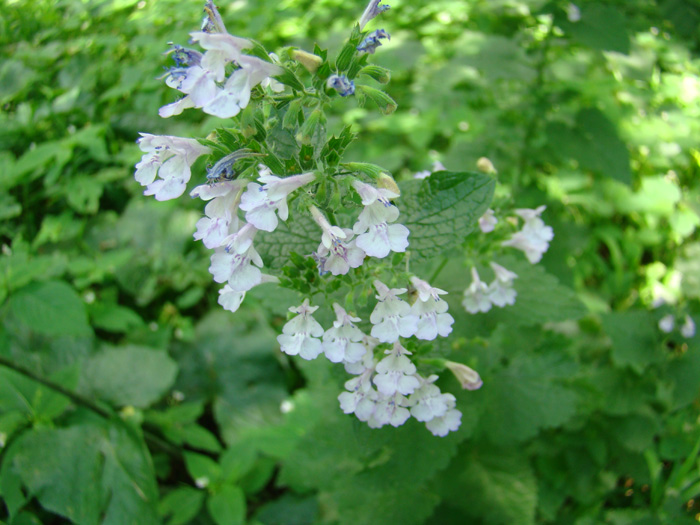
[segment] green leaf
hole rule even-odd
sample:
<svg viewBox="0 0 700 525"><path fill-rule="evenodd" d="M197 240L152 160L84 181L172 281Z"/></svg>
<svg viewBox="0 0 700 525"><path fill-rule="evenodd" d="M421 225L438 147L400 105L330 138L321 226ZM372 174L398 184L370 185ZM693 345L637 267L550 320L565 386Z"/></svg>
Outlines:
<svg viewBox="0 0 700 525"><path fill-rule="evenodd" d="M12 313L33 331L39 333L52 336L65 335L81 336L90 335L92 332L87 320L87 315L84 303L71 286L61 281L49 281L41 283L33 283L23 288L11 296L9 302Z"/></svg>
<svg viewBox="0 0 700 525"><path fill-rule="evenodd" d="M263 260L266 267L278 269L289 263L290 254L295 253L304 257L316 251L320 243L320 229L310 216L297 213L286 222L280 221L278 228L273 233L267 233L256 238L256 248Z"/></svg>
<svg viewBox="0 0 700 525"><path fill-rule="evenodd" d="M144 443L120 425L112 425L101 427L94 425L79 425L63 429L39 429L23 434L8 450L3 466L16 473L30 492L45 509L81 524L135 525L158 522L156 507L158 496L153 470Z"/></svg>
<svg viewBox="0 0 700 525"><path fill-rule="evenodd" d="M498 322L513 326L530 326L542 323L579 319L587 313L587 309L573 290L559 283L558 279L552 275L547 273L542 266L530 264L523 258L506 257L495 261L519 276L514 282L514 288L517 293L515 305L508 305L504 308L493 308L486 315ZM485 279L491 269L479 273Z"/></svg>
<svg viewBox="0 0 700 525"><path fill-rule="evenodd" d="M576 364L560 355L553 353L547 355L517 355L508 366L494 374L491 378L485 378L483 387L474 395L482 406L488 408L483 412L477 429L483 437L499 445L511 445L534 437L541 429L561 426L576 414L577 394L561 382L573 374L576 368Z"/></svg>
<svg viewBox="0 0 700 525"><path fill-rule="evenodd" d="M476 222L487 210L493 197L495 181L487 175L476 173L442 171L434 173L425 180L411 180L400 184L402 195L395 201L401 212L400 222L410 229L409 248L412 259L428 258L436 256L448 249L460 245L468 234L474 229Z"/></svg>
<svg viewBox="0 0 700 525"><path fill-rule="evenodd" d="M651 312L647 311L627 311L625 312L612 312L603 316L602 320L603 328L612 341L612 359L615 364L621 367L628 366L637 373L642 373L649 365L659 362L664 356L660 345L659 332Z"/></svg>
<svg viewBox="0 0 700 525"><path fill-rule="evenodd" d="M85 366L83 381L87 390L99 397L118 406L132 406L144 408L161 398L174 382L178 370L176 363L164 352L144 347L132 346L110 347L105 348L89 359Z"/></svg>
<svg viewBox="0 0 700 525"><path fill-rule="evenodd" d="M476 450L471 446L464 447L459 457L437 479L437 484L449 505L457 506L462 514L462 523L480 522L489 525L531 525L535 523L535 513L537 505L537 481L526 454L516 450L482 449Z"/></svg>
<svg viewBox="0 0 700 525"><path fill-rule="evenodd" d="M630 41L626 25L626 20L623 11L614 7L595 3L587 4L583 2L580 6L580 20L573 22L569 21L566 17L562 16L557 17L557 24L576 41L591 48L608 51L615 51L626 54L630 52Z"/></svg>
<svg viewBox="0 0 700 525"><path fill-rule="evenodd" d="M207 508L210 515L218 525L241 525L245 523L246 509L246 502L244 494L240 487L227 484L221 487L219 491L209 497L207 501Z"/></svg>
<svg viewBox="0 0 700 525"><path fill-rule="evenodd" d="M141 327L144 323L140 316L130 309L113 303L96 303L89 306L89 312L92 323L95 327L111 332L118 333L124 333L129 331L134 328Z"/></svg>
<svg viewBox="0 0 700 525"><path fill-rule="evenodd" d="M61 415L70 405L70 400L64 396L18 373L8 369L0 368L0 413L6 413L19 412L34 421L51 420Z"/></svg>
<svg viewBox="0 0 700 525"><path fill-rule="evenodd" d="M188 473L198 486L206 487L213 483L218 482L222 475L221 468L218 463L208 456L191 452L184 452L184 458Z"/></svg>
<svg viewBox="0 0 700 525"><path fill-rule="evenodd" d="M632 178L630 165L629 152L625 143L620 139L615 125L599 110L595 108L585 108L578 112L575 125L572 129L559 123L553 123L548 126L547 133L553 153L564 160L572 158L583 168L626 184L630 186Z"/></svg>
<svg viewBox="0 0 700 525"><path fill-rule="evenodd" d="M206 494L204 491L184 486L186 487L180 487L166 494L161 500L158 507L160 516L167 519L167 525L187 525L199 513L204 503Z"/></svg>

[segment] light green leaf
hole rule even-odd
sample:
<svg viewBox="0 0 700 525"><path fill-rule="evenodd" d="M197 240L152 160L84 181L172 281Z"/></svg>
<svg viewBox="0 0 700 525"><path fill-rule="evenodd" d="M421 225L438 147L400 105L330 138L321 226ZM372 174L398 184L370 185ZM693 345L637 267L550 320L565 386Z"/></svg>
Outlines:
<svg viewBox="0 0 700 525"><path fill-rule="evenodd" d="M164 352L140 346L125 346L123 347L109 347L105 348L89 359L85 366L83 381L86 390L101 398L118 406L132 406L144 408L161 398L172 385L177 374L177 364Z"/></svg>
<svg viewBox="0 0 700 525"><path fill-rule="evenodd" d="M484 382L484 386L474 396L484 396L478 401L487 409L483 412L477 429L483 437L499 445L511 445L532 438L542 429L560 426L575 415L577 406L577 394L561 382L572 375L576 368L576 363L554 353L546 355L517 355L509 365Z"/></svg>
<svg viewBox="0 0 700 525"><path fill-rule="evenodd" d="M22 413L28 418L34 421L51 420L62 414L70 405L70 400L64 396L18 373L8 369L0 368L0 414L15 411Z"/></svg>
<svg viewBox="0 0 700 525"><path fill-rule="evenodd" d="M185 465L190 476L199 486L207 486L218 481L222 476L221 468L218 463L208 456L191 452L184 452Z"/></svg>
<svg viewBox="0 0 700 525"><path fill-rule="evenodd" d="M630 41L626 26L626 19L622 10L609 6L593 3L589 4L580 3L580 20L573 22L563 16L557 17L557 24L577 42L595 49L618 52L627 54L630 50Z"/></svg>
<svg viewBox="0 0 700 525"><path fill-rule="evenodd" d="M171 491L162 498L158 506L160 516L167 519L167 525L187 525L199 513L204 503L206 492L185 486Z"/></svg>
<svg viewBox="0 0 700 525"><path fill-rule="evenodd" d="M651 312L645 311L628 311L624 312L612 312L603 316L602 320L603 328L612 341L612 359L615 364L622 367L628 366L638 373L642 373L647 366L660 361L664 357L662 348L660 347L659 332Z"/></svg>
<svg viewBox="0 0 700 525"><path fill-rule="evenodd" d="M74 289L63 281L48 281L40 283L33 283L23 288L10 297L10 309L15 316L35 332L51 336L64 335L84 336L92 333L88 323L85 305Z"/></svg>
<svg viewBox="0 0 700 525"><path fill-rule="evenodd" d="M476 222L487 210L492 200L496 181L487 175L477 173L441 171L434 173L426 179L408 181L401 184L402 196L395 201L401 212L398 222L404 224L411 231L408 240L412 259L433 257L453 247L460 245L468 234L475 228Z"/></svg>
<svg viewBox="0 0 700 525"><path fill-rule="evenodd" d="M140 316L130 309L114 303L96 303L89 306L89 312L93 325L106 331L118 333L123 333L137 327L143 326L144 323Z"/></svg>
<svg viewBox="0 0 700 525"><path fill-rule="evenodd" d="M245 523L246 509L246 502L244 494L240 487L226 484L222 486L220 490L208 498L207 503L207 508L210 515L218 525L241 525Z"/></svg>

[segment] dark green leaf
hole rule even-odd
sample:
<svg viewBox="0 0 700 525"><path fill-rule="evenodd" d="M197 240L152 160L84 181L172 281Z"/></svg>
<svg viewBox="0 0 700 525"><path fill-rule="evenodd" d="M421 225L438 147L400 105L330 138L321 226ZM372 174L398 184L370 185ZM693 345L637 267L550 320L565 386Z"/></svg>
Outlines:
<svg viewBox="0 0 700 525"><path fill-rule="evenodd" d="M210 496L207 501L207 508L211 516L218 525L242 525L245 523L246 509L246 501L243 491L237 486L226 484L221 487L218 491Z"/></svg>

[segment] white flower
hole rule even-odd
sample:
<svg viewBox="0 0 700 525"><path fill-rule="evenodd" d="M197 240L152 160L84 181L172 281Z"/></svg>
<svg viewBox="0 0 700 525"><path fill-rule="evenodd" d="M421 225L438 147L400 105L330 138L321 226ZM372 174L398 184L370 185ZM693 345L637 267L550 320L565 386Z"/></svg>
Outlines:
<svg viewBox="0 0 700 525"><path fill-rule="evenodd" d="M316 177L312 172L283 178L265 174L259 176L258 181L264 183L263 187L256 183L249 183L246 192L242 196L240 208L246 212L245 216L247 221L259 229L270 232L274 231L278 224L278 218L276 212L281 220L286 220L288 216L287 196L300 187L313 181Z"/></svg>
<svg viewBox="0 0 700 525"><path fill-rule="evenodd" d="M191 167L198 157L212 152L209 148L200 144L196 140L171 136L159 136L143 133L138 141L140 149L145 152L140 162L136 166L135 178L142 186L146 186L145 195L155 195L156 199L160 201L172 199L182 195L191 176ZM160 179L156 180L157 175Z"/></svg>
<svg viewBox="0 0 700 525"><path fill-rule="evenodd" d="M471 271L472 277L472 282L464 292L464 297L462 303L467 312L474 314L481 312L488 312L491 308L491 302L489 298L488 287L480 279L476 268L472 267Z"/></svg>
<svg viewBox="0 0 700 525"><path fill-rule="evenodd" d="M319 337L323 335L324 331L322 327L311 315L318 309L318 306L310 306L308 298L298 307L290 307L288 311L299 314L284 325L283 330L283 334L278 336L277 340L281 346L281 350L288 355L300 355L303 359L310 360L314 359L322 352L322 345Z"/></svg>
<svg viewBox="0 0 700 525"><path fill-rule="evenodd" d="M460 427L462 414L459 410L452 408L443 417L436 417L426 423L426 428L431 431L432 434L439 437L444 437L451 431L455 431Z"/></svg>
<svg viewBox="0 0 700 525"><path fill-rule="evenodd" d="M690 316L686 315L684 319L684 323L680 329L682 336L686 338L692 338L695 334L696 329L695 324L693 320Z"/></svg>
<svg viewBox="0 0 700 525"><path fill-rule="evenodd" d="M530 262L534 264L540 261L544 253L548 250L549 244L554 235L551 227L546 225L538 216L547 208L543 205L535 209L518 209L514 212L519 215L525 222L523 227L520 231L515 233L510 239L501 243L502 246L509 246L523 251Z"/></svg>
<svg viewBox="0 0 700 525"><path fill-rule="evenodd" d="M368 421L375 411L376 405L376 401L379 397L377 391L372 387L371 378L375 368L371 367L364 370L355 378L348 380L344 385L348 392L341 393L338 397L342 411L347 414L354 413L360 421Z"/></svg>
<svg viewBox="0 0 700 525"><path fill-rule="evenodd" d="M443 394L437 386L432 383L438 379L438 375L432 375L425 379L417 375L421 384L408 399L408 403L411 407L410 411L412 416L419 421L426 422L438 417L444 416L450 408L455 406L456 398L451 394L447 393Z"/></svg>
<svg viewBox="0 0 700 525"><path fill-rule="evenodd" d="M263 265L262 259L252 245L257 230L252 224L246 224L237 232L224 239L225 247L217 248L211 259L210 273L214 276L215 281L221 283L228 281L231 288L235 291L247 291L262 282L262 275L260 269ZM253 262L257 267L253 266Z"/></svg>
<svg viewBox="0 0 700 525"><path fill-rule="evenodd" d="M498 219L496 218L492 209L488 209L483 216L479 218L478 223L479 228L483 233L487 233L491 232L495 229L495 225L498 223Z"/></svg>
<svg viewBox="0 0 700 525"><path fill-rule="evenodd" d="M221 118L229 118L235 116L249 104L252 89L268 77L279 75L283 71L281 67L258 58L245 55L241 55L236 61L241 67L232 73L224 85L202 108L204 112Z"/></svg>
<svg viewBox="0 0 700 525"><path fill-rule="evenodd" d="M377 363L375 370L376 374L373 380L379 392L387 396L391 396L398 392L403 395L408 395L421 385L416 375L416 367L406 355L412 355L397 341L391 350L386 351L387 356Z"/></svg>
<svg viewBox="0 0 700 525"><path fill-rule="evenodd" d="M445 171L446 169L444 165L439 161L434 161L432 171L428 170L421 171L414 174L414 179L424 179L429 177L433 173L439 171Z"/></svg>
<svg viewBox="0 0 700 525"><path fill-rule="evenodd" d="M567 18L571 23L575 23L581 20L581 15L580 8L576 5L572 3L569 3L566 8Z"/></svg>
<svg viewBox="0 0 700 525"><path fill-rule="evenodd" d="M379 295L375 297L379 300L370 317L370 322L374 325L370 334L381 342L396 342L400 337L410 337L417 331L418 318L414 315L410 315L411 307L396 296L406 292L406 288L398 289L391 289L376 279L373 284Z"/></svg>
<svg viewBox="0 0 700 525"><path fill-rule="evenodd" d="M382 258L387 256L391 251L398 252L404 252L409 244L407 238L410 232L403 224L387 224L396 221L399 215L399 210L388 200L399 195L385 188L375 188L359 181L355 180L353 186L360 196L365 207L360 214L356 223L353 228L354 233L359 235L356 241L357 246L373 257Z"/></svg>
<svg viewBox="0 0 700 525"><path fill-rule="evenodd" d="M224 309L232 312L236 312L240 306L245 297L246 292L234 291L227 283L219 292L218 302Z"/></svg>
<svg viewBox="0 0 700 525"><path fill-rule="evenodd" d="M382 0L370 0L359 22L360 30L362 31L367 23L381 13L391 8L387 5L380 5Z"/></svg>
<svg viewBox="0 0 700 525"><path fill-rule="evenodd" d="M495 279L488 287L488 297L491 303L502 308L507 304L511 305L514 304L517 293L513 288L513 281L518 275L493 262L489 263L495 273Z"/></svg>
<svg viewBox="0 0 700 525"><path fill-rule="evenodd" d="M411 307L411 313L418 317L417 329L415 335L418 339L427 340L434 340L438 335L445 337L451 333L454 319L450 314L446 313L448 309L448 304L438 296L448 293L446 291L432 287L426 282L421 280L416 277L411 277L411 282L418 292L418 298Z"/></svg>
<svg viewBox="0 0 700 525"><path fill-rule="evenodd" d="M660 330L665 333L669 333L673 330L675 322L673 314L668 314L661 318L658 324Z"/></svg>
<svg viewBox="0 0 700 525"><path fill-rule="evenodd" d="M333 307L335 311L337 318L332 327L327 330L323 335L323 340L322 349L327 358L332 362L336 363L341 362L354 363L360 361L367 351L365 347L360 341L363 341L364 334L353 323L360 322L360 318L350 316L338 303L333 303Z"/></svg>
<svg viewBox="0 0 700 525"><path fill-rule="evenodd" d="M238 62L242 55L241 50L252 47L252 42L246 39L233 36L227 33L210 33L202 31L190 33L191 38L193 42L199 42L201 47L207 50L202 59L200 65L205 69L213 73L217 82L223 81L225 74L225 69L226 65L232 62Z"/></svg>
<svg viewBox="0 0 700 525"><path fill-rule="evenodd" d="M175 68L170 71L166 79L166 85L181 92L187 94L184 98L160 108L159 115L164 118L179 114L185 109L194 107L201 108L215 97L219 89L216 84L216 77L214 73L204 68L200 65L194 65L187 68Z"/></svg>
<svg viewBox="0 0 700 525"><path fill-rule="evenodd" d="M405 407L407 400L403 395L396 393L389 396L379 396L375 403L374 411L367 422L370 428L380 428L387 424L397 427L403 425L410 416L409 410Z"/></svg>
<svg viewBox="0 0 700 525"><path fill-rule="evenodd" d="M239 229L239 220L236 213L238 206L240 195L239 191L242 187L243 181L226 181L209 185L198 186L189 194L193 196L200 196L203 200L211 199L205 207L205 216L196 223L197 230L194 234L194 240L202 240L205 246L211 249L221 246L227 237ZM211 190L216 187L216 191Z"/></svg>
<svg viewBox="0 0 700 525"><path fill-rule="evenodd" d="M336 226L331 226L330 224L317 207L311 205L310 210L313 218L322 230L322 238L316 255L319 262L319 272L324 273L329 271L334 275L346 274L350 268L356 268L361 265L365 257L365 252L356 246L355 241L351 241L353 233L351 229L342 229Z"/></svg>

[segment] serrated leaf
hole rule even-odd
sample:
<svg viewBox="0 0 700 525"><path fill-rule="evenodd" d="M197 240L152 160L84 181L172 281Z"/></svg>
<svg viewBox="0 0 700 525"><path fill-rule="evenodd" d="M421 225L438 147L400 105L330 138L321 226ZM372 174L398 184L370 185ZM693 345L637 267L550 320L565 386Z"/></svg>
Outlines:
<svg viewBox="0 0 700 525"><path fill-rule="evenodd" d="M402 213L398 221L410 229L409 248L412 259L433 257L452 247L459 246L474 228L478 219L487 211L492 199L496 182L489 176L477 173L440 171L435 173L426 179L406 181L400 184L402 194L396 203Z"/></svg>
<svg viewBox="0 0 700 525"><path fill-rule="evenodd" d="M207 501L207 508L210 515L218 525L241 525L245 523L246 509L246 503L245 496L240 487L226 484L221 487L219 491L209 497Z"/></svg>
<svg viewBox="0 0 700 525"><path fill-rule="evenodd" d="M93 333L87 321L87 315L84 303L71 286L61 281L48 281L40 283L33 283L21 289L9 298L10 309L17 318L35 332L52 336L62 335L85 336Z"/></svg>
<svg viewBox="0 0 700 525"><path fill-rule="evenodd" d="M488 525L531 525L535 523L535 513L537 505L537 482L527 456L516 450L483 449L475 450L463 446L462 454L437 479L437 484L446 501L452 506L458 507L464 514L463 523L479 522Z"/></svg>
<svg viewBox="0 0 700 525"><path fill-rule="evenodd" d="M481 405L487 408L482 414L478 429L483 437L499 445L509 445L521 442L535 436L542 429L560 426L574 416L577 406L577 395L573 390L562 384L563 380L573 374L576 368L575 363L555 354L547 355L517 355L509 365L484 382L483 386L476 395L484 397L480 401Z"/></svg>
<svg viewBox="0 0 700 525"><path fill-rule="evenodd" d="M263 260L266 267L277 269L289 263L290 253L296 253L301 256L305 257L316 251L320 243L320 229L311 217L298 213L287 222L281 222L275 232L259 235L256 239L256 248Z"/></svg>
<svg viewBox="0 0 700 525"><path fill-rule="evenodd" d="M106 347L89 359L85 366L83 379L86 389L101 398L118 406L132 406L144 408L161 398L172 385L177 374L177 365L165 352L138 346Z"/></svg>
<svg viewBox="0 0 700 525"><path fill-rule="evenodd" d="M622 367L628 366L637 373L642 373L647 366L660 361L663 357L663 351L660 346L659 333L653 315L648 311L628 311L624 312L612 312L604 315L602 319L603 328L612 341L612 359L615 364Z"/></svg>
<svg viewBox="0 0 700 525"><path fill-rule="evenodd" d="M62 429L39 429L23 434L8 450L3 468L11 468L21 478L22 482L45 509L81 524L135 525L158 522L156 507L158 496L153 470L144 445L122 427L118 425L99 427L95 425L80 425Z"/></svg>

